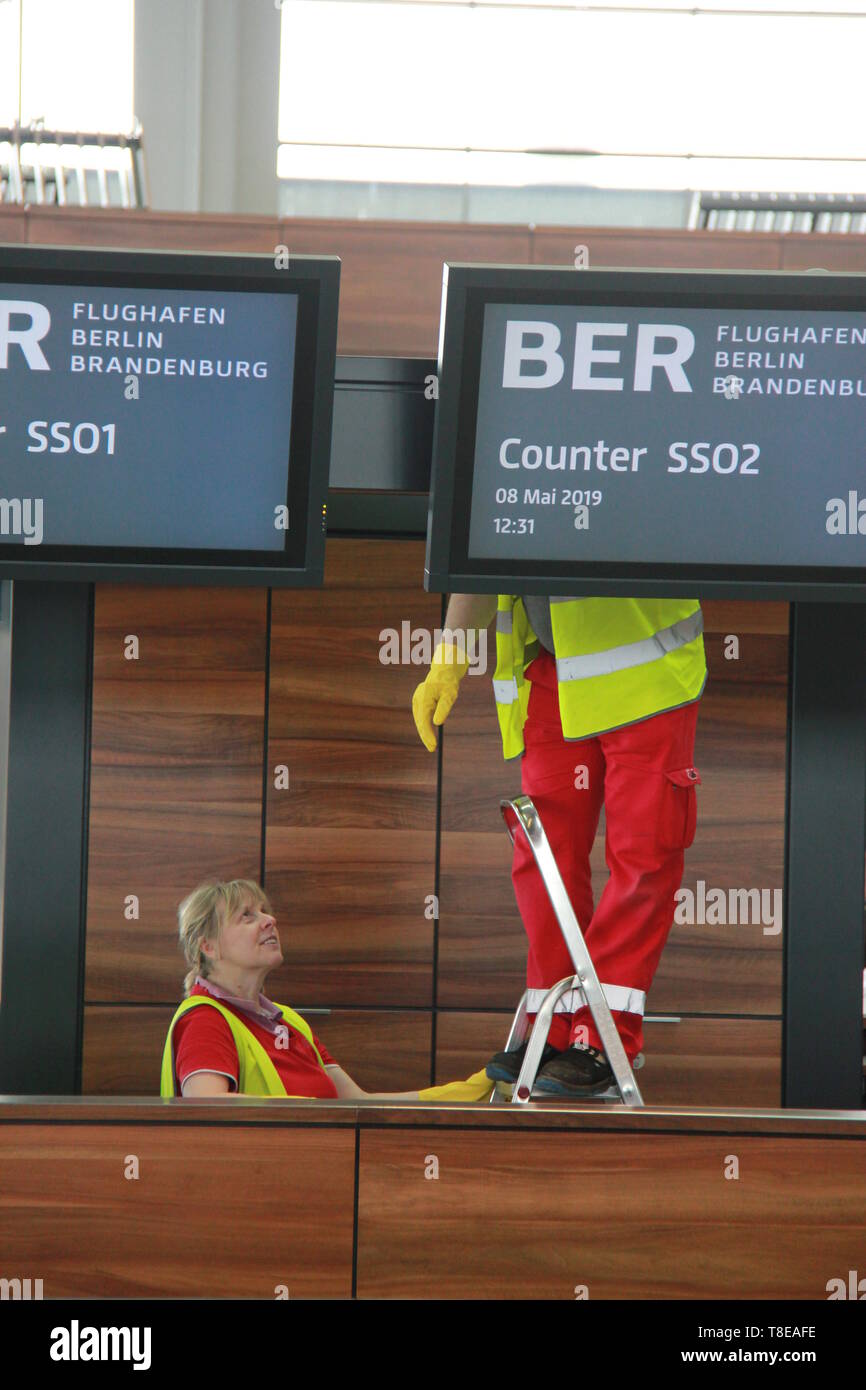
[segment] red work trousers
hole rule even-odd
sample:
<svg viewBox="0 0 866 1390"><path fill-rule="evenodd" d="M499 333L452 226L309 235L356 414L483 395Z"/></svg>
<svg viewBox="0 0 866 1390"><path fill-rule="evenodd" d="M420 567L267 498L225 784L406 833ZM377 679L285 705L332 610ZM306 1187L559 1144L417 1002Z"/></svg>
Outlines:
<svg viewBox="0 0 866 1390"><path fill-rule="evenodd" d="M684 852L695 836L697 772L693 760L698 701L586 739L566 742L561 728L554 658L544 649L525 671L532 684L525 726L521 786L536 806L629 1060L643 1047L643 1005L671 927L684 865ZM515 837L512 877L516 899L529 939L527 984L532 1019L545 989L576 972L526 837L519 831ZM548 1042L559 1049L578 1041L600 1049L600 1040L587 1005L570 1012L580 1000L566 994L553 1020ZM606 821L605 857L611 875L594 907L589 859L603 803Z"/></svg>

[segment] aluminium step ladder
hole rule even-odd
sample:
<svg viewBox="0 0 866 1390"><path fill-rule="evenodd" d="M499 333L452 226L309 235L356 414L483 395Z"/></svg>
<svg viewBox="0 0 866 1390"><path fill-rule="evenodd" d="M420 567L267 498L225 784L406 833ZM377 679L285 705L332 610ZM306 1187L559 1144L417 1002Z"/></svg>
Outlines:
<svg viewBox="0 0 866 1390"><path fill-rule="evenodd" d="M518 827L525 833L576 971L575 975L563 978L547 992L538 1011L518 1078L513 1088L511 1104L526 1104L530 1099L557 1002L568 990L579 990L589 1008L614 1077L614 1085L604 1092L581 1099L596 1101L620 1100L625 1106L642 1107L644 1103L631 1066L613 1020L582 933L550 846L537 809L529 796L522 794L512 799L502 798L500 807L512 844ZM506 1051L515 1050L525 1040L528 1029L525 991L515 1014L505 1047ZM489 1100L494 1104L499 1101L498 1083ZM636 1057L635 1064L638 1068L643 1062ZM556 1097L543 1095L545 1100Z"/></svg>

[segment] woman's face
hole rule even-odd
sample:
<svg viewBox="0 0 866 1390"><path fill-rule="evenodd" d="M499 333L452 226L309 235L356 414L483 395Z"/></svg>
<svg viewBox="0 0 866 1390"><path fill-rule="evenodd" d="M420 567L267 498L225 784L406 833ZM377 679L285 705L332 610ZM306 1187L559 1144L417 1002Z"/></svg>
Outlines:
<svg viewBox="0 0 866 1390"><path fill-rule="evenodd" d="M231 918L224 924L219 937L219 960L242 969L268 970L282 963L283 957L274 916L268 912L263 904L244 903L240 905ZM207 944L213 953L211 959L216 958L216 942L208 940Z"/></svg>

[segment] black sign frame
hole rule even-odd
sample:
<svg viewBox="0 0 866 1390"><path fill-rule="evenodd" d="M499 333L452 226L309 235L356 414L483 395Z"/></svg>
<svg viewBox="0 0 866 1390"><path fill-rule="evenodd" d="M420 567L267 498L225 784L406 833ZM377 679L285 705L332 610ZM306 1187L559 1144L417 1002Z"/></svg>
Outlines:
<svg viewBox="0 0 866 1390"><path fill-rule="evenodd" d="M512 592L549 595L677 596L750 599L864 602L866 598L866 567L703 565L691 563L576 562L476 558L467 553L484 310L487 303L560 304L571 306L640 306L669 312L687 308L866 311L866 272L682 270L604 267L588 269L517 265L482 265L446 262L444 268L437 367L438 385L425 565L425 590L436 592Z"/></svg>
<svg viewBox="0 0 866 1390"><path fill-rule="evenodd" d="M0 544L0 579L283 587L320 587L323 581L341 261L337 256L289 255L285 266L276 249L270 254L75 248L66 246L0 244L0 282L27 286L81 284L99 289L174 290L297 294L298 308L286 496L290 519L303 516L303 526L290 525L282 551L151 548L129 546ZM0 419L3 413L3 373L0 369Z"/></svg>

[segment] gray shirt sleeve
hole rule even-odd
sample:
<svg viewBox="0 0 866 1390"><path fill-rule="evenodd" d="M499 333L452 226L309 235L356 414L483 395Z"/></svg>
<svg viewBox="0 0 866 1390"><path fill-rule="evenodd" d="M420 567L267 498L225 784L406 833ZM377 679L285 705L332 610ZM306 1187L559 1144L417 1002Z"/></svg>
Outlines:
<svg viewBox="0 0 866 1390"><path fill-rule="evenodd" d="M554 645L551 622L549 597L544 596L530 595L521 595L524 606L532 628L539 640L540 645L554 655Z"/></svg>

